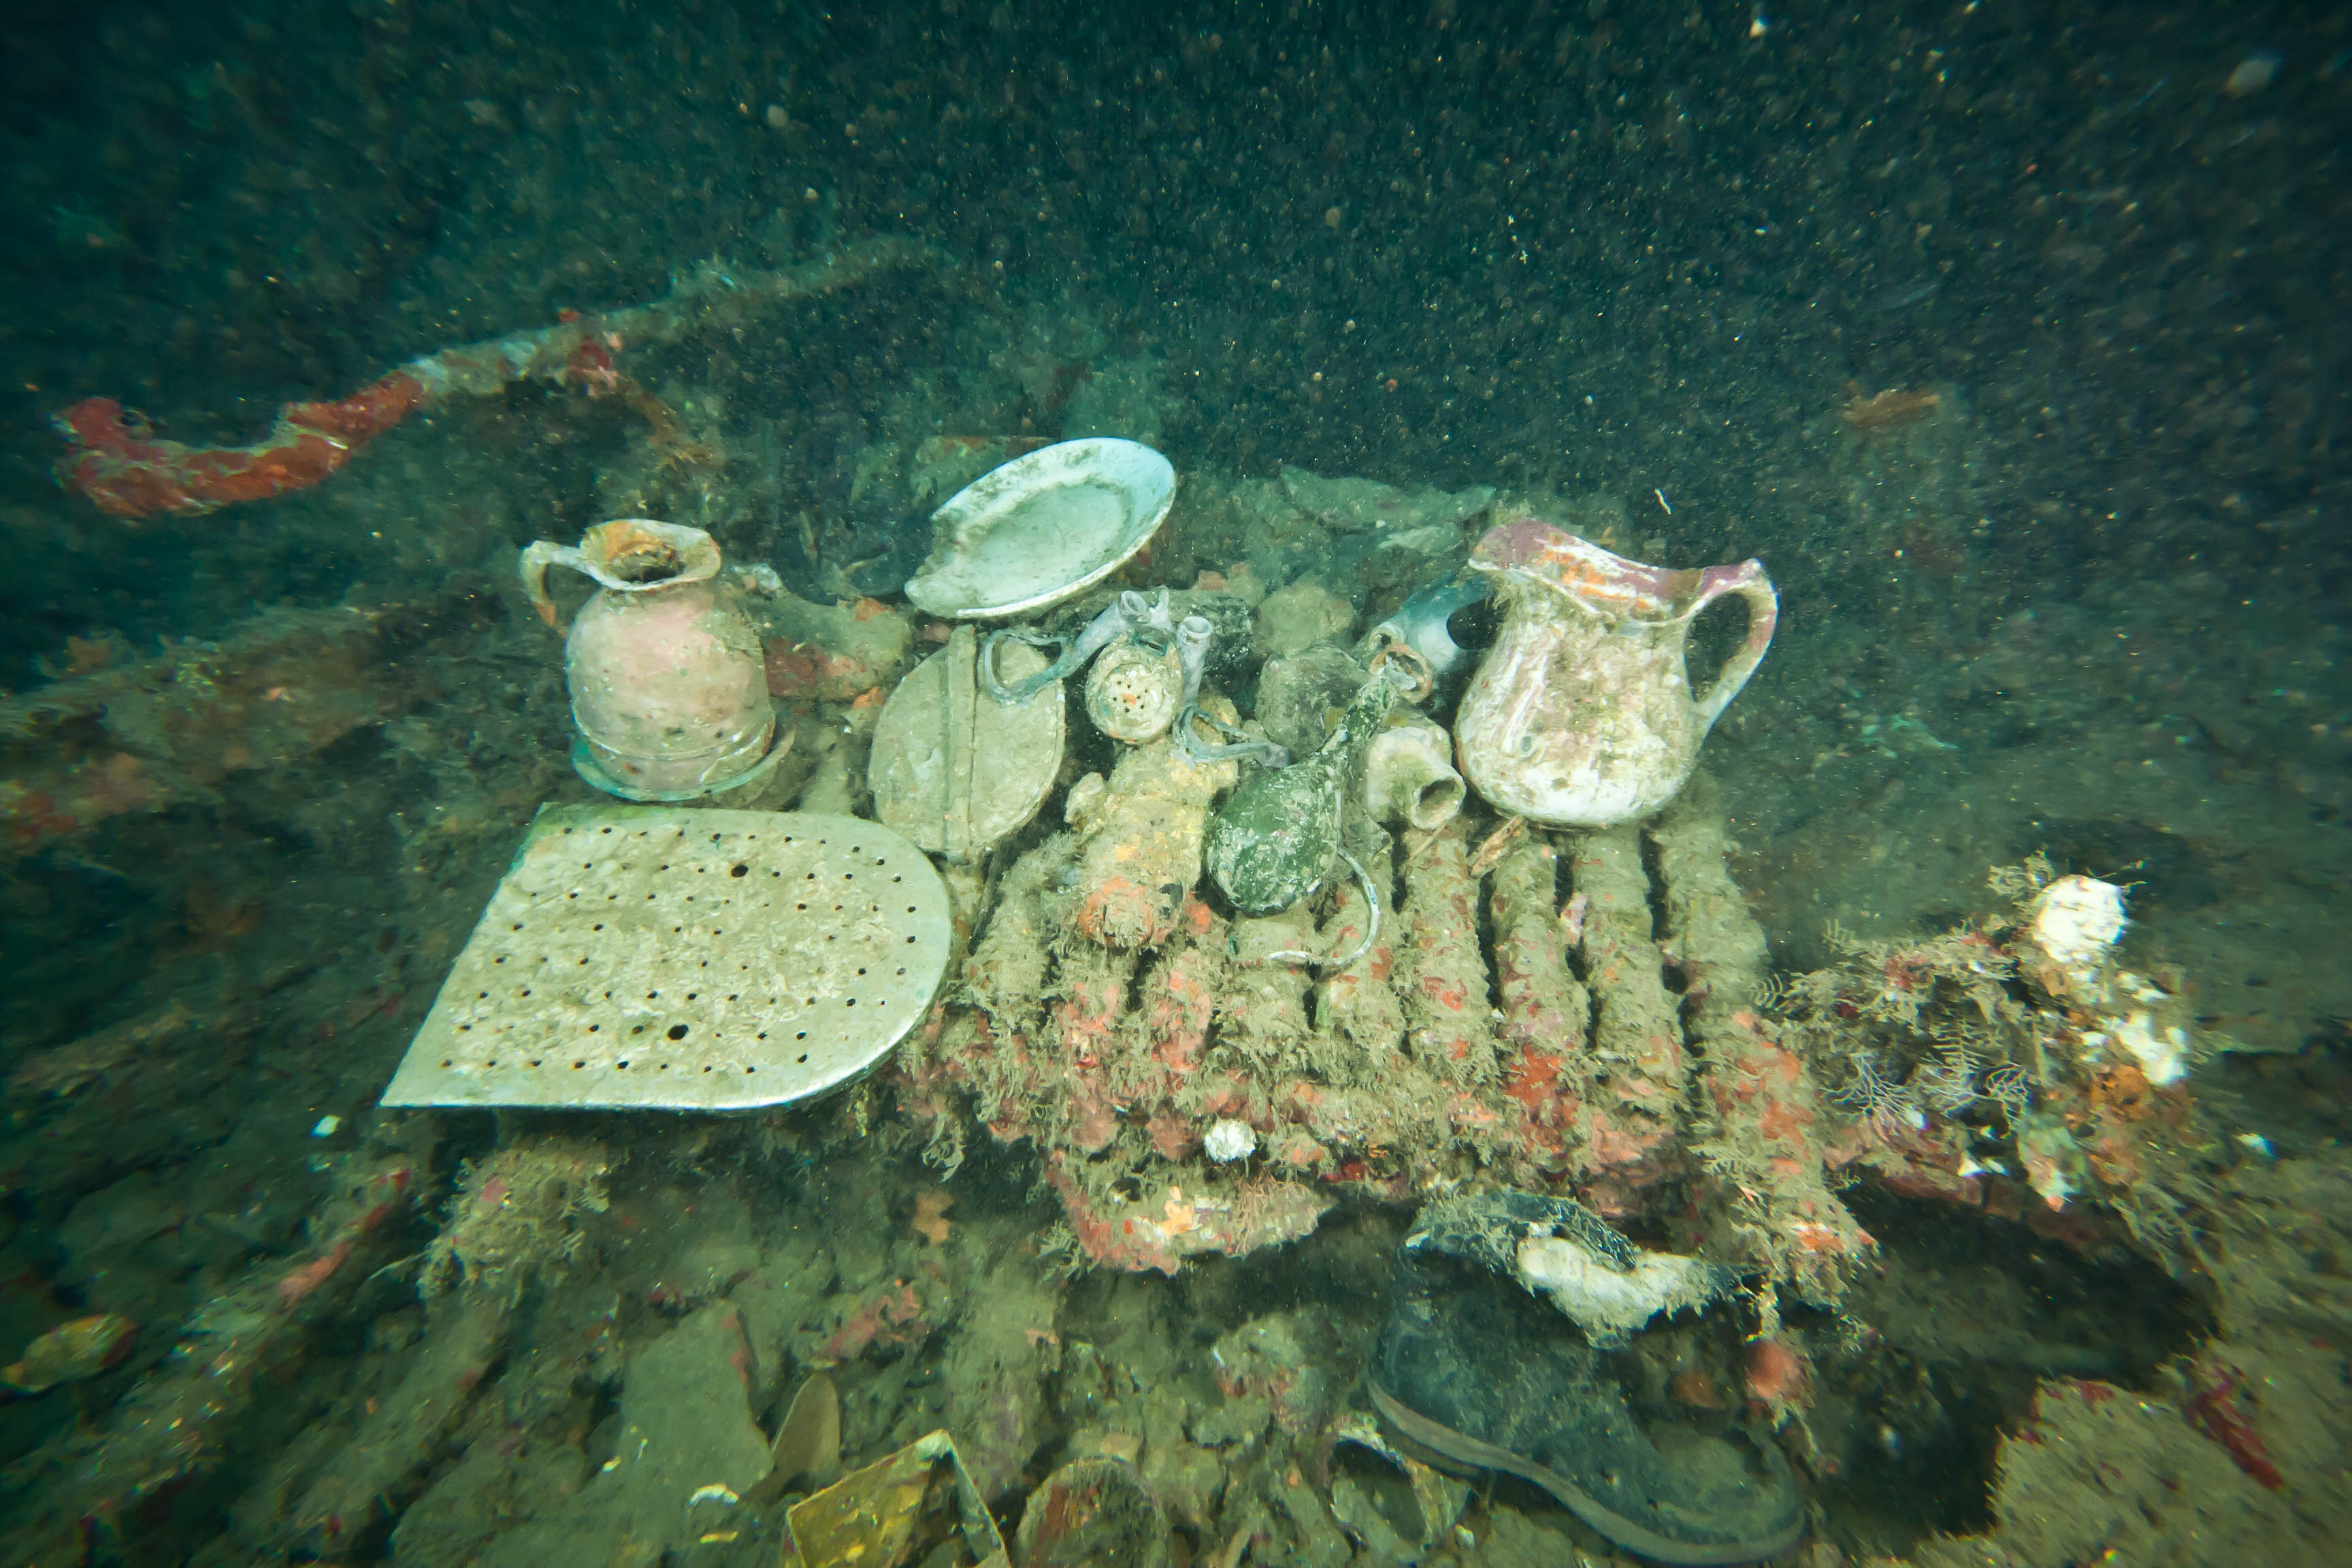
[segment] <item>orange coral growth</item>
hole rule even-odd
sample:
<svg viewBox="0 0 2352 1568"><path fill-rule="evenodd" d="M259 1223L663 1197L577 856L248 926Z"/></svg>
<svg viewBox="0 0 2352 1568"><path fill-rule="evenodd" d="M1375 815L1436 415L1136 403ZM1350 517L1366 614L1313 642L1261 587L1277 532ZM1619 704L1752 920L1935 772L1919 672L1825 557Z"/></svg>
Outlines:
<svg viewBox="0 0 2352 1568"><path fill-rule="evenodd" d="M1150 1118L1146 1124L1147 1136L1154 1151L1171 1163L1186 1160L1199 1150L1202 1141L1199 1132L1189 1123L1169 1115L1161 1114Z"/></svg>
<svg viewBox="0 0 2352 1568"><path fill-rule="evenodd" d="M1206 954L1198 947L1188 946L1155 973L1146 991L1145 1009L1148 1027L1154 1040L1153 1056L1169 1071L1181 1077L1195 1069L1198 1055L1205 1048L1215 1002ZM1195 900L1187 908L1202 909Z"/></svg>
<svg viewBox="0 0 2352 1568"><path fill-rule="evenodd" d="M1792 1233L1801 1247L1810 1252L1839 1252L1844 1249L1844 1240L1839 1230L1832 1226L1811 1221L1797 1221L1791 1227Z"/></svg>
<svg viewBox="0 0 2352 1568"><path fill-rule="evenodd" d="M954 1200L952 1194L942 1188L918 1194L910 1228L932 1246L943 1245L952 1233L952 1223L945 1217Z"/></svg>
<svg viewBox="0 0 2352 1568"><path fill-rule="evenodd" d="M59 465L58 479L112 515L136 519L162 511L203 512L231 502L266 499L317 484L344 465L359 448L404 418L427 399L425 386L407 372L395 372L342 400L288 405L265 439L246 447L196 447L154 437L143 418L108 398L89 398L57 415L54 424L77 448Z"/></svg>
<svg viewBox="0 0 2352 1568"><path fill-rule="evenodd" d="M1802 1355L1783 1342L1769 1339L1757 1342L1750 1352L1747 1377L1748 1394L1753 1400L1776 1413L1802 1399L1809 1382L1809 1370Z"/></svg>
<svg viewBox="0 0 2352 1568"><path fill-rule="evenodd" d="M2093 1077L2087 1096L2094 1108L2126 1121L2145 1120L2156 1112L2155 1090L2140 1068L2127 1061L2109 1067Z"/></svg>
<svg viewBox="0 0 2352 1568"><path fill-rule="evenodd" d="M872 1345L898 1346L913 1343L929 1335L932 1329L923 1316L923 1304L911 1284L901 1279L855 1307L821 1351L821 1359L835 1365L856 1358Z"/></svg>
<svg viewBox="0 0 2352 1568"><path fill-rule="evenodd" d="M1618 1125L1597 1112L1591 1119L1586 1139L1585 1163L1591 1170L1630 1166L1640 1164L1666 1140L1664 1129L1645 1129L1638 1131Z"/></svg>
<svg viewBox="0 0 2352 1568"><path fill-rule="evenodd" d="M280 1304L290 1307L310 1294L334 1274L351 1256L352 1241L341 1237L318 1257L292 1270L278 1280L278 1292Z"/></svg>
<svg viewBox="0 0 2352 1568"><path fill-rule="evenodd" d="M1449 1012L1457 1013L1463 1011L1468 1002L1467 989L1459 984L1450 984L1444 978L1433 975L1422 977L1421 994Z"/></svg>
<svg viewBox="0 0 2352 1568"><path fill-rule="evenodd" d="M1193 1231L1200 1224L1202 1209L1199 1202L1185 1199L1180 1187L1172 1186L1163 1206L1163 1218L1157 1223L1159 1229L1170 1238Z"/></svg>
<svg viewBox="0 0 2352 1568"><path fill-rule="evenodd" d="M1802 1142L1813 1119L1811 1113L1784 1100L1775 1100L1768 1104L1758 1122L1759 1130L1766 1139Z"/></svg>
<svg viewBox="0 0 2352 1568"><path fill-rule="evenodd" d="M1523 1105L1531 1116L1539 1114L1553 1104L1566 1060L1561 1056L1525 1046L1505 1073L1503 1093Z"/></svg>
<svg viewBox="0 0 2352 1568"><path fill-rule="evenodd" d="M1160 896L1123 876L1108 877L1087 894L1073 922L1082 932L1107 946L1131 947L1157 944L1172 932L1172 917Z"/></svg>
<svg viewBox="0 0 2352 1568"><path fill-rule="evenodd" d="M591 552L604 555L607 571L627 582L647 582L676 574L682 564L677 547L634 519L621 519L597 525L587 531Z"/></svg>
<svg viewBox="0 0 2352 1568"><path fill-rule="evenodd" d="M879 673L858 658L833 653L813 643L796 643L772 638L763 644L763 660L769 694L788 700L854 701L877 688Z"/></svg>

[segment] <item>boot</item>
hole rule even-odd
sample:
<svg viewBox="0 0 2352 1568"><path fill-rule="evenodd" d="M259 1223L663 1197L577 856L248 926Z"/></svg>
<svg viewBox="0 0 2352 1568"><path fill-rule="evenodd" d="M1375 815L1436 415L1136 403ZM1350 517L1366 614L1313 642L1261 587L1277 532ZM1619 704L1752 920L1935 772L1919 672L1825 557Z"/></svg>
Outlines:
<svg viewBox="0 0 2352 1568"><path fill-rule="evenodd" d="M1744 1431L1734 1441L1674 1427L1644 1432L1587 1335L1532 1294L1513 1274L1517 1237L1566 1232L1629 1269L1635 1249L1580 1205L1523 1194L1500 1194L1448 1202L1427 1212L1400 1251L1390 1314L1374 1352L1370 1380L1373 1405L1402 1442L1432 1464L1457 1472L1504 1472L1536 1485L1616 1545L1659 1562L1681 1565L1735 1564L1767 1559L1790 1549L1803 1534L1805 1515L1783 1457L1768 1437Z"/></svg>

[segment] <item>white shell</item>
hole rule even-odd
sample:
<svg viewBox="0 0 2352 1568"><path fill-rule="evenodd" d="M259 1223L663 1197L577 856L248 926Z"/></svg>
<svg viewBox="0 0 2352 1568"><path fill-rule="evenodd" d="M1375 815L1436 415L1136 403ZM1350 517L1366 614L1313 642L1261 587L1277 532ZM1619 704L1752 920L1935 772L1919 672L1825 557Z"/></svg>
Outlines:
<svg viewBox="0 0 2352 1568"><path fill-rule="evenodd" d="M1230 1118L1217 1120L1203 1137L1203 1151L1212 1161L1221 1163L1228 1163L1245 1158L1255 1152L1258 1139L1253 1128L1245 1122Z"/></svg>
<svg viewBox="0 0 2352 1568"><path fill-rule="evenodd" d="M2093 968L2118 939L2126 925L2124 889L2114 884L2079 875L2070 875L2055 880L2039 896L2031 913L2032 938L2050 959L2070 971Z"/></svg>
<svg viewBox="0 0 2352 1568"><path fill-rule="evenodd" d="M1172 645L1156 652L1130 636L1117 639L1097 658L1088 673L1085 689L1086 710L1099 731L1115 740L1139 745L1158 739L1171 727L1183 698L1183 673L1178 651Z"/></svg>
<svg viewBox="0 0 2352 1568"><path fill-rule="evenodd" d="M1108 576L1147 543L1172 506L1175 475L1165 456L1139 443L1112 437L1089 437L1049 446L1004 464L960 491L934 514L934 549L905 590L910 601L928 614L952 619L1003 618L1043 609L1068 598Z"/></svg>
<svg viewBox="0 0 2352 1568"><path fill-rule="evenodd" d="M2135 1010L2114 1026L2113 1041L2135 1058L2151 1086L2163 1087L2178 1082L2189 1070L2189 1043L2186 1031L2176 1025L2158 1029L2147 1010Z"/></svg>
<svg viewBox="0 0 2352 1568"><path fill-rule="evenodd" d="M1516 1256L1517 1275L1529 1290L1543 1293L1600 1343L1620 1343L1657 1314L1703 1305L1721 1289L1713 1268L1696 1258L1635 1249L1635 1266L1630 1270L1602 1258L1570 1237L1554 1236L1520 1240Z"/></svg>

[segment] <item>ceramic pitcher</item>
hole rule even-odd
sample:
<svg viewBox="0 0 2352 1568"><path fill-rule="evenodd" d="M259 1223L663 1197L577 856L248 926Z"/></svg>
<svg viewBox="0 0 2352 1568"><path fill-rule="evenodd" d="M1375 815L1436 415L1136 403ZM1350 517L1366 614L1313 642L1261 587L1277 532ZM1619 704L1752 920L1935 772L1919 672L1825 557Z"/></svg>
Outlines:
<svg viewBox="0 0 2352 1568"><path fill-rule="evenodd" d="M1543 521L1523 517L1494 527L1476 546L1468 564L1494 579L1507 620L1460 705L1454 731L1462 772L1482 796L1500 810L1550 826L1601 827L1649 816L1668 802L1688 779L1704 737L1759 666L1774 631L1778 600L1758 560L1697 570L1671 570L1633 562ZM1693 623L1710 604L1729 594L1748 600L1747 637L1703 694L1693 697L1685 649Z"/></svg>
<svg viewBox="0 0 2352 1568"><path fill-rule="evenodd" d="M577 731L572 759L576 770L593 786L624 798L645 801L682 801L750 783L770 757L775 725L758 633L716 582L721 560L715 542L700 529L638 519L621 519L591 528L577 548L539 541L522 552L521 576L534 605L550 626L557 625L556 607L545 586L547 569L558 563L580 571L601 585L571 626L566 645L566 678Z"/></svg>

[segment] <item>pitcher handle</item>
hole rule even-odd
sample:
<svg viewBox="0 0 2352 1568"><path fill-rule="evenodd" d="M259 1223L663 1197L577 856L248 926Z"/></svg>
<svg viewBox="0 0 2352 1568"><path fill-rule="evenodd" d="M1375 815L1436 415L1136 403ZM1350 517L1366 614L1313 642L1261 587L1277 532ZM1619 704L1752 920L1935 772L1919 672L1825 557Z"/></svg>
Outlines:
<svg viewBox="0 0 2352 1568"><path fill-rule="evenodd" d="M520 554L520 574L530 600L542 620L551 629L564 630L559 624L557 607L544 583L549 566L562 563L586 572L586 560L578 547L560 545L541 540L527 546Z"/></svg>
<svg viewBox="0 0 2352 1568"><path fill-rule="evenodd" d="M1750 679L1768 649L1777 622L1777 595L1759 560L1751 559L1735 566L1706 568L1689 616L1695 619L1712 601L1736 593L1748 601L1749 618L1746 639L1727 659L1706 692L1696 700L1701 736L1706 734Z"/></svg>

